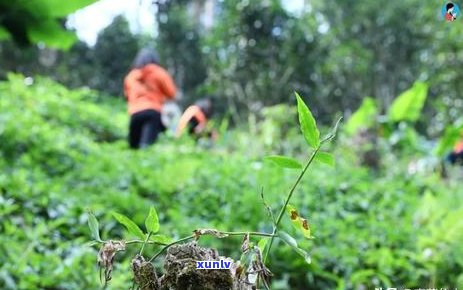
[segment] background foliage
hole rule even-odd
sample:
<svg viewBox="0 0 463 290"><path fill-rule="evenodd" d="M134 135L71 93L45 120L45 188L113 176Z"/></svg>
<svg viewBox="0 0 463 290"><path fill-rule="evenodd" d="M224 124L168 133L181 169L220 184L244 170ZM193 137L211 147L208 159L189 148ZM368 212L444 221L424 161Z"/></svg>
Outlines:
<svg viewBox="0 0 463 290"><path fill-rule="evenodd" d="M68 14L97 1L95 0L76 0L64 2L55 0L7 1L9 0L2 0L0 3L0 39L13 38L17 44L24 46L40 42L52 47L67 49L72 45L76 38L74 34L70 33L65 29L62 21Z"/></svg>
<svg viewBox="0 0 463 290"><path fill-rule="evenodd" d="M259 196L262 185L268 204L280 205L296 175L264 160L263 156L281 154L303 158L307 153L297 125L296 104L291 92L296 90L305 97L319 125L329 127L340 113L347 119L332 149L337 159L334 169L317 163L294 194L294 204L309 221L315 240L307 240L296 231L290 232L313 257L310 265L282 244L276 244L269 259L274 276L272 289L357 289L379 287L463 287L462 233L463 197L460 168L445 168L441 160L459 138L463 127L462 84L462 23L447 24L440 18L440 4L411 0L392 0L379 4L369 1L307 1L299 12L291 12L279 1L214 0L213 25L206 25L202 19L207 1L168 0L156 1L157 36L133 35L125 18L118 17L100 33L94 47L78 40L64 25L66 14L93 1L31 1L0 1L0 34L12 39L0 41L0 201L0 289L95 289L100 287L94 249L86 244L91 238L87 226L87 208L96 213L102 227L101 237L133 238L115 222L111 210L129 216L141 226L152 205L158 210L162 234L181 238L200 227L232 231L250 230L271 231L271 224ZM213 125L221 132L215 145L165 136L154 146L144 151L128 151L126 140L128 119L121 89L123 79L137 50L145 45L158 49L162 64L173 73L186 105L207 94L215 99L216 117ZM119 253L110 289L130 288L129 259L134 253ZM224 255L239 258L240 239L205 239L200 243L218 248Z"/></svg>
<svg viewBox="0 0 463 290"><path fill-rule="evenodd" d="M78 41L67 54L42 47L35 47L20 51L16 45L9 42L0 42L1 65L0 76L4 78L9 70L27 75L46 74L71 87L89 86L112 95L120 95L123 76L128 70L136 50L143 46L156 47L161 56L161 61L174 75L184 97L181 103L185 105L206 94L216 97L217 112L222 116L229 114L234 122L246 118L249 112L260 112L264 106L290 102L289 93L294 90L311 97L315 117L326 124L332 121L331 115L341 111L348 115L356 109L364 96L370 96L378 101L378 110L384 113L395 97L418 80L429 84L430 92L424 113L427 117L419 129L433 137L441 135L447 124L456 122L463 107L459 93L463 88L459 85L461 77L461 25L447 25L440 16L440 3L426 4L416 0L390 1L381 6L369 1L307 1L297 13L288 12L280 0L258 1L237 0L227 1L164 0L156 2L157 35L155 39L142 35L132 35L126 22L119 17L99 35L97 44L92 47ZM213 22L207 25L202 20L206 12ZM212 13L205 8L208 2L213 3Z"/></svg>
<svg viewBox="0 0 463 290"><path fill-rule="evenodd" d="M85 89L71 91L45 78L25 79L21 76L9 75L9 81L0 83L1 107L11 109L1 114L1 162L0 187L2 194L0 206L1 221L0 256L3 262L0 268L0 286L5 289L60 288L98 288L98 272L95 262L96 250L85 244L91 239L87 224L86 208L91 208L99 217L103 238L129 237L111 216L111 210L123 213L142 225L150 207L156 206L162 227L160 233L176 237L188 236L193 229L203 227L234 231L254 229L271 232L271 224L258 194L262 185L269 204L278 205L294 180L296 172L285 171L263 160L263 155L284 153L305 156L299 148L305 148L295 118L288 118L287 111L297 115L295 106L275 111L258 123L241 124L240 129L223 131L216 147L209 149L196 146L189 140L173 140L166 136L160 143L145 151L129 151L124 139L126 118L122 102L110 102L95 92ZM307 264L288 247L277 244L270 256L270 267L275 274L273 289L357 289L361 287L404 285L408 287L432 286L447 287L463 286L461 253L463 194L457 178L443 179L432 168L432 156L415 150L412 156L393 146L388 138L379 138L382 165L376 172L362 165L361 149L353 150L352 138L342 135L335 144L336 168L317 164L295 193L293 202L308 219L315 239L306 241L297 231L289 232L299 238L299 245L312 253L312 264ZM129 253L118 254L111 290L130 286ZM239 258L240 238L219 240L205 238L201 243L218 247L224 254ZM407 141L423 143L423 136ZM451 169L451 177L462 173ZM290 126L287 131L268 130L282 128ZM154 248L147 247L147 253L154 252Z"/></svg>

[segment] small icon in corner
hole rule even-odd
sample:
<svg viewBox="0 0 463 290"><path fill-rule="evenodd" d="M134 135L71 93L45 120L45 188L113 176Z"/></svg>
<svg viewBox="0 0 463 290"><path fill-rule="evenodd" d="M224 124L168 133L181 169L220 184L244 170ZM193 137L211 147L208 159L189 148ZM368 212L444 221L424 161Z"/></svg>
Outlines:
<svg viewBox="0 0 463 290"><path fill-rule="evenodd" d="M452 22L456 20L460 15L460 13L461 13L458 5L452 2L445 2L447 3L443 5L441 12L446 22Z"/></svg>

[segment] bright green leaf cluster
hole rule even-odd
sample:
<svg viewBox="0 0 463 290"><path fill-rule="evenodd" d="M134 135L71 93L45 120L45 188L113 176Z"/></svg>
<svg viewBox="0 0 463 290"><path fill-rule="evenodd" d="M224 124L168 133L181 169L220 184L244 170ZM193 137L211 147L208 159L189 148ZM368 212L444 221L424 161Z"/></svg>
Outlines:
<svg viewBox="0 0 463 290"><path fill-rule="evenodd" d="M118 222L125 226L129 233L145 241L146 236L136 223L124 215L114 212L113 211L113 215ZM159 231L160 227L158 216L156 211L154 207L152 206L146 219L145 220L145 226L148 234L154 234ZM169 238L163 235L153 235L150 239L157 242L163 243L167 243L171 240Z"/></svg>
<svg viewBox="0 0 463 290"><path fill-rule="evenodd" d="M300 125L300 128L307 143L312 149L317 150L320 148L321 144L332 139L336 135L339 124L342 118L339 119L330 133L322 140L320 140L320 133L317 127L316 122L310 110L296 91L295 93L297 101L297 106ZM297 160L289 157L277 155L266 156L264 160L268 160L283 168L296 169L302 169L302 164ZM315 156L315 161L332 166L335 164L334 156L326 152L318 152Z"/></svg>
<svg viewBox="0 0 463 290"><path fill-rule="evenodd" d="M401 121L417 121L420 116L423 107L427 97L428 89L428 84L421 82L416 82L412 87L397 97L391 106L389 110L389 119L394 122Z"/></svg>
<svg viewBox="0 0 463 290"><path fill-rule="evenodd" d="M312 150L311 156L292 188L288 194L277 218L275 222L273 234L278 233L279 237L282 239L304 258L310 264L310 256L303 250L298 247L295 239L291 237L285 232L281 232L278 227L286 209L288 211L290 219L293 225L298 230L308 239L312 238L309 226L307 219L300 217L293 205L288 204L296 187L299 183L304 174L310 165L314 160L331 166L335 164L334 156L326 152L319 151L323 144L332 140L336 135L341 118L339 118L332 130L321 140L320 133L315 120L309 108L304 102L299 94L295 91L300 128L305 140ZM284 156L275 155L264 158L284 168L301 169L302 165L297 160ZM267 242L264 240L260 240L259 246L263 252ZM270 251L273 240L272 236L266 254Z"/></svg>
<svg viewBox="0 0 463 290"><path fill-rule="evenodd" d="M377 113L378 115L378 110L374 99L370 97L364 98L360 107L354 112L345 125L345 129L346 133L350 135L354 135L359 129L364 128L369 128L373 126L376 119Z"/></svg>

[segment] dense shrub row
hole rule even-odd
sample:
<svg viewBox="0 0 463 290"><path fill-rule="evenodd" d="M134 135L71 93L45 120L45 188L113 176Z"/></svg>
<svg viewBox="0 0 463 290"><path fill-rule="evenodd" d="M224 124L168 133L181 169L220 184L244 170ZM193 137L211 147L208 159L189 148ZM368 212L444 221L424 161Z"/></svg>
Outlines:
<svg viewBox="0 0 463 290"><path fill-rule="evenodd" d="M96 250L87 244L91 239L87 224L86 208L93 210L100 221L103 239L130 238L110 215L113 210L131 217L142 226L150 206L155 205L161 221L161 233L174 237L188 236L194 229L204 227L225 230L271 230L271 224L258 194L263 186L267 202L278 208L296 175L294 171L286 171L262 161L263 155L279 152L301 155L296 119L280 117L288 111L280 108L269 110L266 119L230 131L222 130L220 139L214 147L206 148L187 139L177 140L165 137L156 145L144 151L129 151L125 142L127 118L123 101L106 101L99 99L95 92L84 90L71 91L47 79L28 79L10 74L9 81L0 83L0 233L0 289L97 289L99 285ZM309 220L315 240L308 241L295 232L301 246L312 254L312 262L309 266L285 245L277 244L270 257L270 268L274 273L274 289L357 289L376 286L437 287L463 287L463 189L454 178L445 180L428 169L412 174L406 171L412 156L395 152L388 146L381 146L382 167L376 171L360 166L354 143L341 135L334 148L337 161L335 169L317 163L294 195L294 203ZM119 254L110 289L126 289L131 286L128 254ZM201 243L219 248L224 254L239 258L240 238L219 239L205 238ZM423 156L418 151L414 158Z"/></svg>

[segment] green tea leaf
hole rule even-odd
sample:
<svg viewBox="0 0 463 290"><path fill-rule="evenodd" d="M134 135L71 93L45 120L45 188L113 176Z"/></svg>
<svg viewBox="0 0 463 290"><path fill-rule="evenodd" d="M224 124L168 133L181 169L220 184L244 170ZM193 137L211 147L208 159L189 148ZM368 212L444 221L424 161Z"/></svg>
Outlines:
<svg viewBox="0 0 463 290"><path fill-rule="evenodd" d="M312 238L311 233L307 219L301 217L295 207L289 204L288 204L286 208L287 211L293 226L304 235L304 237L308 239Z"/></svg>
<svg viewBox="0 0 463 290"><path fill-rule="evenodd" d="M285 232L283 231L278 231L278 236L286 243L290 246L294 248L298 248L297 241L291 236Z"/></svg>
<svg viewBox="0 0 463 290"><path fill-rule="evenodd" d="M314 160L319 162L330 166L334 166L335 164L335 160L333 155L329 153L318 151L316 155L314 159Z"/></svg>
<svg viewBox="0 0 463 290"><path fill-rule="evenodd" d="M372 127L375 123L378 112L375 100L369 97L364 98L360 107L354 112L345 125L345 129L346 133L350 135L354 135L360 129L368 129Z"/></svg>
<svg viewBox="0 0 463 290"><path fill-rule="evenodd" d="M167 236L163 235L153 235L150 237L150 241L151 240L158 243L165 244L169 244L171 243L173 239Z"/></svg>
<svg viewBox="0 0 463 290"><path fill-rule="evenodd" d="M142 231L134 222L124 215L120 214L116 212L112 212L112 214L120 224L124 225L128 231L128 232L137 237L143 240L146 238L144 233Z"/></svg>
<svg viewBox="0 0 463 290"><path fill-rule="evenodd" d="M388 115L390 120L395 122L400 121L416 121L420 117L421 111L423 107L427 97L428 89L428 84L421 82L415 82L411 88L404 92L395 99L390 108Z"/></svg>
<svg viewBox="0 0 463 290"><path fill-rule="evenodd" d="M315 149L320 145L320 133L317 127L316 122L311 112L300 96L296 91L295 94L297 99L297 103L299 119L301 130L303 134L305 139L309 146Z"/></svg>
<svg viewBox="0 0 463 290"><path fill-rule="evenodd" d="M296 252L303 257L305 261L309 264L311 263L311 258L309 254L304 250L298 247L296 240L284 231L278 231L278 236Z"/></svg>
<svg viewBox="0 0 463 290"><path fill-rule="evenodd" d="M261 253L264 253L265 248L270 238L263 238L259 240L258 245L259 250L260 248Z"/></svg>
<svg viewBox="0 0 463 290"><path fill-rule="evenodd" d="M149 214L145 221L145 225L148 233L150 232L152 233L156 233L158 232L160 227L157 213L154 207L152 206L150 209Z"/></svg>
<svg viewBox="0 0 463 290"><path fill-rule="evenodd" d="M88 224L93 238L97 241L102 241L99 234L99 225L98 221L93 213L94 212L88 211Z"/></svg>
<svg viewBox="0 0 463 290"><path fill-rule="evenodd" d="M284 168L299 169L303 168L302 167L302 165L296 160L288 157L276 155L272 155L274 156L268 156L263 159L265 159L271 161L277 165Z"/></svg>

